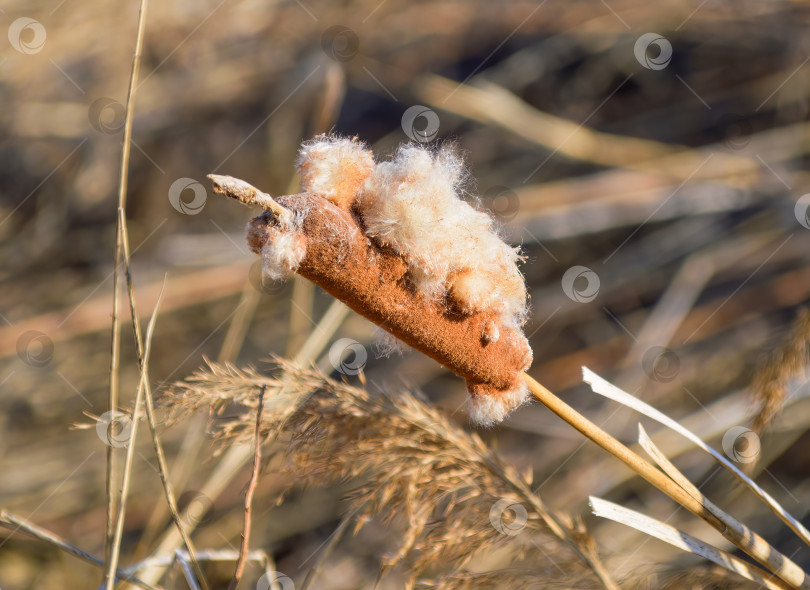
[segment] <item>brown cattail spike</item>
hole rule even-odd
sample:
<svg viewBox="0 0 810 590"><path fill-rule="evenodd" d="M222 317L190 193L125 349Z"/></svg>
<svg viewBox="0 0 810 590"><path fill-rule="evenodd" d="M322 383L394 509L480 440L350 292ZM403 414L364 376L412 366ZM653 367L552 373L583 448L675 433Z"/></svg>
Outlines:
<svg viewBox="0 0 810 590"><path fill-rule="evenodd" d="M499 422L510 411L527 400L528 393L520 373L531 365L531 350L521 328L526 312L526 290L517 266L519 254L495 234L490 216L471 207L458 196L463 168L460 159L447 149L434 154L419 146L404 146L392 161L374 165L371 153L355 140L320 137L304 145L298 164L306 192L273 199L242 181L212 175L216 190L247 204L265 206L267 210L248 224L248 242L252 250L263 257L263 272L276 280L298 272L392 335L464 377L471 395L470 413L473 420L484 425Z"/></svg>

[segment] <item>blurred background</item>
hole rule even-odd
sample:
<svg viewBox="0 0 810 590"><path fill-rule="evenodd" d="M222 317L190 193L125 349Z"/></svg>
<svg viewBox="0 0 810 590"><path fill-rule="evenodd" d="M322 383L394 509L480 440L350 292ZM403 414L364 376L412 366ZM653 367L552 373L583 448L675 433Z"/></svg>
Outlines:
<svg viewBox="0 0 810 590"><path fill-rule="evenodd" d="M271 354L295 357L333 301L302 281L265 285L242 233L252 211L212 193L205 175L214 172L240 177L274 196L297 191L294 163L300 142L322 131L358 136L382 159L405 141L457 143L477 184L473 200L493 213L507 238L523 248L532 312L526 327L536 358L531 374L622 441L636 440L636 416L596 396L580 382L583 364L674 417L741 464L751 463L758 482L795 515L808 524L810 411L805 382L791 373L785 412L763 425L761 375L778 368L779 351L807 343L792 330L810 293L810 175L805 171L810 147L810 10L803 2L643 1L639 0L372 2L173 1L150 4L135 107L127 211L135 291L144 325L167 276L150 365L154 391L191 373L207 358L257 365ZM0 48L0 407L0 505L100 557L104 552L106 446L94 428L74 430L107 410L117 190L124 115L138 16L138 2L3 2L0 27L9 31ZM643 482L536 403L481 436L520 469L530 468L546 503L584 517L614 572L696 567L698 560L633 531L589 516L587 495L607 496L714 542L721 540ZM295 484L267 475L257 492L253 544L274 556L276 567L298 582L307 574L307 560L332 535L341 515L342 486L298 491L277 508L274 491ZM203 420L176 425L162 433L181 506L198 504L197 548L232 549L239 545L246 468L215 498L199 492L217 463ZM464 382L419 353L377 355L375 326L350 312L337 326L329 342L348 337L363 345L369 389L405 387L422 391L454 421L466 427ZM0 587L4 588L85 588L100 583L100 570L12 529L0 529ZM701 489L807 569L810 552L703 455L665 434L660 445ZM127 566L152 552L169 525L148 436L139 437L121 561ZM383 550L367 538L348 538L325 560L330 571L318 588L372 588ZM126 300L122 300L121 406L131 407L138 378ZM723 436L738 425L754 429L740 444ZM329 372L328 346L313 360Z"/></svg>

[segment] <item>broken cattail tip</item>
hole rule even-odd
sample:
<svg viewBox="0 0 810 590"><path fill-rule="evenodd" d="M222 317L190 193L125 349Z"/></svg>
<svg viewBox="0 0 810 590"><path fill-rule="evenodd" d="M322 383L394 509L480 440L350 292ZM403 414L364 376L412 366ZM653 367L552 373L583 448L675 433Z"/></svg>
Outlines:
<svg viewBox="0 0 810 590"><path fill-rule="evenodd" d="M214 192L230 197L248 206L259 206L269 211L282 223L290 223L293 219L290 211L282 206L268 194L261 191L250 184L240 179L225 175L210 174L206 176L212 183Z"/></svg>

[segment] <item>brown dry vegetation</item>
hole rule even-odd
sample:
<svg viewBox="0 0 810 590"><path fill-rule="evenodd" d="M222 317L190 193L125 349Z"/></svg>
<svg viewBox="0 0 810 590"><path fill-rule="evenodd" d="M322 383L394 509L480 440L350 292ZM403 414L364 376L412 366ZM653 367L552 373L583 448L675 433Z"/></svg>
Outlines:
<svg viewBox="0 0 810 590"><path fill-rule="evenodd" d="M251 212L211 193L197 215L182 214L169 203L170 186L181 177L203 181L210 172L239 176L275 196L296 191L293 164L299 142L326 129L361 137L381 156L408 138L400 122L407 107L424 104L439 116L438 140L454 140L464 152L483 205L494 211L511 240L524 246L532 312L527 329L536 359L530 373L623 442L636 441L638 416L594 395L581 381L582 364L671 415L719 449L730 427L754 424L762 440L756 463L743 464L766 490L806 524L810 496L808 480L807 317L801 310L810 297L810 228L806 214L810 49L804 3L587 1L579 2L225 2L150 4L135 111L127 215L138 309L145 326L169 273L153 339L150 372L171 479L198 552L239 548L249 464L222 478L217 466L251 440L258 386L267 386L266 455L254 503L251 548L268 552L271 568L318 589L371 588L384 567L379 588L398 588L411 578L423 587L601 587L598 562L624 588L738 588L744 583L641 533L590 516L586 498L594 494L654 516L730 551L734 547L537 404L524 407L498 428L471 433L464 414L465 383L418 353L375 357L375 329L368 321L335 308L328 296L297 279L284 285L262 285L242 232ZM107 411L112 279L122 112L99 98L125 103L137 20L137 3L60 2L5 2L0 19L6 29L19 17L34 17L48 32L42 51L24 55L5 42L0 54L0 176L0 413L0 506L104 559L106 447L94 428L70 429ZM643 421L658 446L707 496L757 531L808 571L810 551L717 464L672 434ZM0 529L0 588L96 588L102 570L12 528ZM172 530L146 425L140 424L119 567L146 559ZM132 407L139 376L126 302L122 303L121 407ZM339 338L354 338L369 352L362 381L336 372L327 352ZM633 52L637 38L650 31L672 43L672 61L660 71L642 67ZM515 536L500 534L490 522L489 508L501 497L527 507L527 527ZM596 298L578 303L564 292L585 287L564 277L577 264L593 270L600 281ZM309 372L262 363L270 354L315 364L333 379ZM210 586L226 587L235 563L206 563ZM167 386L204 369L204 355L220 364L171 391ZM261 568L250 561L241 588L255 588ZM185 588L178 565L162 587ZM337 24L350 30L348 38L325 34Z"/></svg>

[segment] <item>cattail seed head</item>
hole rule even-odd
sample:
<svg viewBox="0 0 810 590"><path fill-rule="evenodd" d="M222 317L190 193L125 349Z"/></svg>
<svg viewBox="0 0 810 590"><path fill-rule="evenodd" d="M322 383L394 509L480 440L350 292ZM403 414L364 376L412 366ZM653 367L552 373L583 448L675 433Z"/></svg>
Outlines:
<svg viewBox="0 0 810 590"><path fill-rule="evenodd" d="M477 424L490 425L501 421L513 409L526 402L529 396L520 373L531 365L532 351L521 329L527 314L527 293L518 265L520 254L497 235L491 216L472 207L463 197L465 174L462 159L448 147L435 151L414 144L401 147L391 160L375 164L371 152L355 139L320 136L302 146L297 164L304 193L274 199L257 191L267 210L248 224L248 243L253 251L261 255L264 275L280 280L297 271L406 344L430 356L465 379L470 396L470 416ZM213 177L216 189L244 202L259 202L240 180ZM231 195L229 187L238 187L238 192Z"/></svg>

